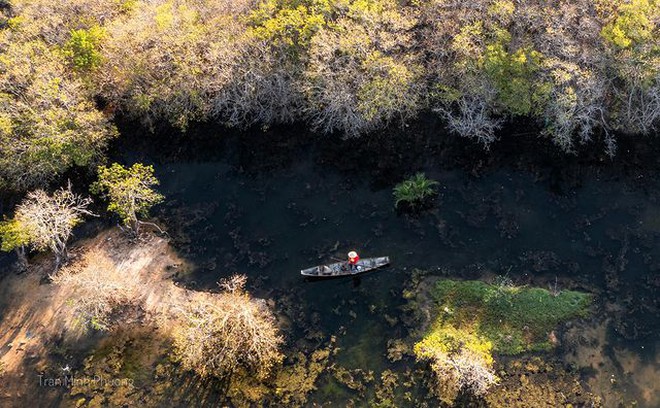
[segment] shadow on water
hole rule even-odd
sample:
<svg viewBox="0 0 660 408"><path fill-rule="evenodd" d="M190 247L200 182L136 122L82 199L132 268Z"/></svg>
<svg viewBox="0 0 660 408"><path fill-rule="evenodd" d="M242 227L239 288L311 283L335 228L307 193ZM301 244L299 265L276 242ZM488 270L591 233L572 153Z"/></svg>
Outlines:
<svg viewBox="0 0 660 408"><path fill-rule="evenodd" d="M560 289L575 288L596 293L599 307L611 308L610 317L619 322L607 340L632 349L646 348L639 358L650 362L657 351L659 324L656 292L660 283L657 274L660 264L660 182L657 178L659 143L636 147L622 142L619 155L613 161L594 151L569 157L543 141L510 136L487 152L472 143L449 137L437 137L432 124L392 130L359 139L343 140L311 134L299 126L236 133L202 125L186 136L173 136L156 144L146 138L141 148L117 146L114 153L127 162L138 160L154 162L167 200L157 215L164 220L179 252L197 266L183 281L197 288L215 288L218 280L233 272L247 273L254 293L267 298L293 292L309 315L318 314L323 331L330 334L340 333L338 361L351 368L371 369L378 372L389 366L384 341L401 329L400 324L392 326L384 316L396 319L403 301L401 291L413 268L448 272L451 276L475 279L506 275L518 283L546 287L559 282ZM440 182L437 207L416 218L398 214L393 207L392 186L417 170ZM392 267L351 278L309 280L301 278L300 269L343 258L350 249L357 249L362 257L391 256ZM507 128L512 135L522 130ZM636 391L629 399L639 399Z"/></svg>

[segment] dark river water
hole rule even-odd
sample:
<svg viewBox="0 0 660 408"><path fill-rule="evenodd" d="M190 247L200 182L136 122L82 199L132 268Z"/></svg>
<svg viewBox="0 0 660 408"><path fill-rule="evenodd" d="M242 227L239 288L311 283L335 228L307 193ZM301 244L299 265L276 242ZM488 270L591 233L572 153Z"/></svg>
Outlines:
<svg viewBox="0 0 660 408"><path fill-rule="evenodd" d="M571 170L558 172L552 163L532 166L490 165L475 172L468 167L439 164L438 152L406 162L407 152L394 158L390 148L383 159L361 159L345 141L346 157L339 148L331 155L312 143L294 147L269 146L269 139L262 145L224 145L217 154L185 147L183 158L163 159L156 153L130 154L125 159L154 162L167 201L155 214L167 225L177 249L195 268L181 279L193 288L214 288L221 278L235 272L247 274L252 293L280 304L282 296L302 307L306 318L328 335L336 335L340 351L335 358L342 366L375 371L377 377L386 368L402 369L386 359L387 339L406 337L404 325L390 321L401 317L402 290L416 268L445 276L488 280L502 274L519 284L582 290L595 293L595 318L605 326L606 340L593 347L598 358L579 360L570 341L559 347L554 356L583 369L583 380L594 393L602 395L607 406L637 401L638 406L660 406L657 385L660 381L657 290L660 283L660 184L651 170L620 172L613 166L572 165ZM309 282L300 276L300 269L342 258L353 248L363 257L388 255L392 261L391 267L358 277ZM392 185L419 170L440 183L434 208L416 217L395 212ZM328 378L322 378L310 401L347 398L351 394ZM289 331L289 342L304 334L301 329Z"/></svg>

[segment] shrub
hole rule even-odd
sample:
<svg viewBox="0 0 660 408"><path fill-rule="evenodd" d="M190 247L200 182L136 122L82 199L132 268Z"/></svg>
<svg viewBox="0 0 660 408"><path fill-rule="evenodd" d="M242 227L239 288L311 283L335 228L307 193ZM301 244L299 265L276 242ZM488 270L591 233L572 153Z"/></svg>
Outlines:
<svg viewBox="0 0 660 408"><path fill-rule="evenodd" d="M439 183L434 180L427 179L424 173L417 173L416 175L396 185L393 192L395 199L395 207L399 208L399 204L404 204L414 209L420 208L422 206L428 202L426 201L436 193L436 187Z"/></svg>
<svg viewBox="0 0 660 408"><path fill-rule="evenodd" d="M275 324L275 318L264 302L252 298L244 289L246 280L245 276L237 275L222 284L225 290L222 294L214 295L203 293L196 293L184 303L173 306L184 320L174 329L174 347L175 357L180 360L184 368L194 371L202 377L213 376L221 378L231 374L238 368L245 368L262 378L268 375L273 367L281 363L283 356L279 350L283 340Z"/></svg>
<svg viewBox="0 0 660 408"><path fill-rule="evenodd" d="M118 324L118 320L113 316L124 307L133 304L139 296L141 286L139 276L134 273L129 273L114 262L107 253L91 251L84 255L83 259L75 264L62 269L54 279L54 283L67 287L76 295L69 301L70 310L85 327L103 331L108 330Z"/></svg>
<svg viewBox="0 0 660 408"><path fill-rule="evenodd" d="M467 329L458 329L450 325L441 325L433 330L414 346L414 352L419 360L429 360L437 381L437 392L439 397L446 402L451 404L460 391L466 391L478 396L484 395L497 380L492 368L493 360L491 355L492 343L474 334L474 331Z"/></svg>
<svg viewBox="0 0 660 408"><path fill-rule="evenodd" d="M83 71L94 69L101 63L101 55L99 50L100 42L104 33L100 27L93 27L87 30L83 29L75 30L71 31L71 37L64 47L64 53L70 60L75 69Z"/></svg>

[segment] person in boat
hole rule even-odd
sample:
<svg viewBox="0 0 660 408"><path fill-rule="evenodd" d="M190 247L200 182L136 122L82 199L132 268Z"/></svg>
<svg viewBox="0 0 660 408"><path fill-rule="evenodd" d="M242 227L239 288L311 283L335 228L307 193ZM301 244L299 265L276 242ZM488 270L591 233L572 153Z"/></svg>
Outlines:
<svg viewBox="0 0 660 408"><path fill-rule="evenodd" d="M357 272L358 270L358 266L357 264L360 258L356 251L350 251L348 254L348 259L349 269L353 272Z"/></svg>

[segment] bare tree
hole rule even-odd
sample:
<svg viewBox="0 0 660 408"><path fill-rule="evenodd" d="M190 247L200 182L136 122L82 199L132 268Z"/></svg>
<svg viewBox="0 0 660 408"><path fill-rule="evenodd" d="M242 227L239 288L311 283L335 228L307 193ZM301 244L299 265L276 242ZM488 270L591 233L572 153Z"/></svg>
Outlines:
<svg viewBox="0 0 660 408"><path fill-rule="evenodd" d="M553 142L567 152L573 151L576 138L579 143L585 143L591 140L594 130L599 127L607 130L605 95L605 81L593 71L581 68L579 65L561 60L548 58L545 63L548 71L547 77L547 83L551 85L550 97L545 105L543 115L546 121L546 127L543 132L550 137Z"/></svg>
<svg viewBox="0 0 660 408"><path fill-rule="evenodd" d="M489 362L482 356L466 347L462 347L454 351L447 351L433 350L431 354L427 355L431 362L431 366L436 378L437 393L440 398L448 403L453 403L457 395L462 391L469 392L476 396L483 396L492 385L496 384L498 380L493 371Z"/></svg>
<svg viewBox="0 0 660 408"><path fill-rule="evenodd" d="M626 86L621 89L615 89L615 95L621 106L620 129L626 133L634 133L649 134L657 127L660 116L660 64L655 69L655 78L645 78L643 74L637 71L636 67L626 67L622 75L626 80ZM643 66L643 63L638 63L639 66Z"/></svg>
<svg viewBox="0 0 660 408"><path fill-rule="evenodd" d="M450 131L464 137L475 139L487 147L496 139L496 131L502 127L503 120L496 117L492 112L488 96L478 95L463 95L450 103L444 102L434 109L439 114L447 121L447 125ZM492 93L486 94L492 97Z"/></svg>
<svg viewBox="0 0 660 408"><path fill-rule="evenodd" d="M83 221L83 215L95 215L86 208L93 202L90 198L81 196L72 192L72 187L70 182L67 187L55 191L51 196L41 189L29 193L16 209L14 220L18 223L27 235L30 246L37 251L51 250L56 258L56 267L59 268L67 259L67 242L71 236L74 227Z"/></svg>
<svg viewBox="0 0 660 408"><path fill-rule="evenodd" d="M245 127L255 124L270 125L276 123L289 123L301 118L299 113L303 105L302 94L298 91L295 79L301 69L294 64L286 53L273 47L266 41L244 35L232 46L239 51L231 59L227 59L224 65L230 79L221 84L215 84L212 101L211 115L230 126Z"/></svg>
<svg viewBox="0 0 660 408"><path fill-rule="evenodd" d="M109 256L103 253L89 251L79 262L63 268L53 279L54 283L68 287L75 295L71 300L74 314L86 325L98 330L107 330L120 321L113 319L113 314L122 307L132 304L139 298L141 285L138 274L130 273L115 264Z"/></svg>
<svg viewBox="0 0 660 408"><path fill-rule="evenodd" d="M190 299L178 299L182 303L174 306L175 312L182 321L175 329L174 344L176 355L184 367L194 371L203 376L214 376L219 377L230 375L238 366L253 370L260 378L269 374L273 366L280 363L283 357L279 350L283 340L276 327L274 317L263 301L253 299L244 289L245 276L234 276L220 285L226 290L222 294L190 293Z"/></svg>
<svg viewBox="0 0 660 408"><path fill-rule="evenodd" d="M491 386L497 383L497 378L492 370L483 359L466 348L462 348L459 352L451 356L448 362L452 368L456 376L457 382L459 389L468 391L477 396L481 396L485 394Z"/></svg>

